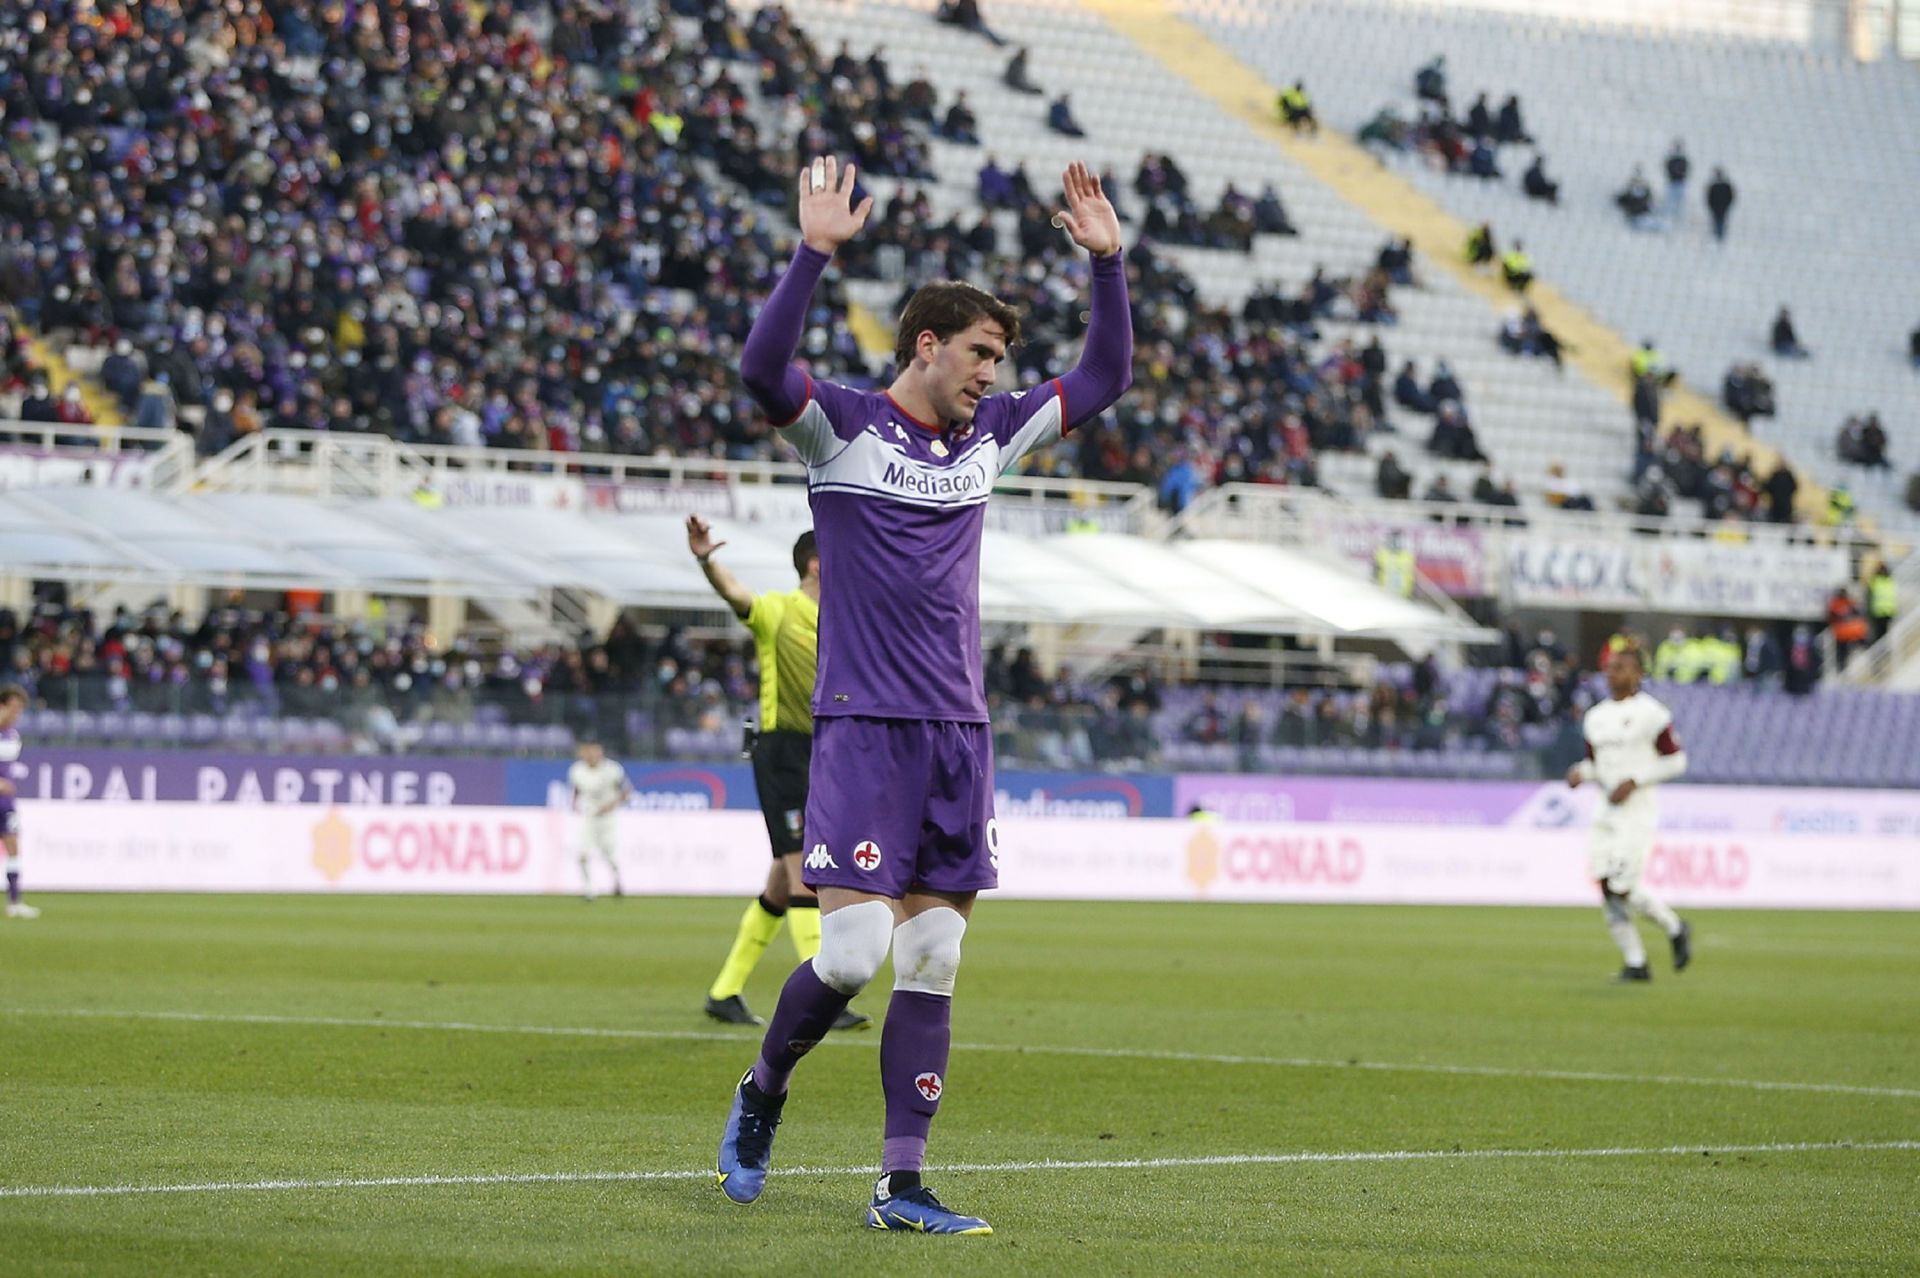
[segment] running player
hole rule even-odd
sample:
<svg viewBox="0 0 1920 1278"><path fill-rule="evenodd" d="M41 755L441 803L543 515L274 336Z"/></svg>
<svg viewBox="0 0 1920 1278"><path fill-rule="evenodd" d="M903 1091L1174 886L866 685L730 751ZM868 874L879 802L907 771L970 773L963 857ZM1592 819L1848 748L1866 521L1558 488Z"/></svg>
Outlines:
<svg viewBox="0 0 1920 1278"><path fill-rule="evenodd" d="M26 773L20 762L23 745L17 724L28 703L28 694L20 685L8 683L0 686L0 842L4 842L7 895L6 917L13 919L31 919L39 917L39 909L23 902L21 892L21 866L19 848L19 814L16 800L17 780Z"/></svg>
<svg viewBox="0 0 1920 1278"><path fill-rule="evenodd" d="M1629 909L1657 923L1669 938L1675 972L1689 965L1691 928L1641 884L1641 878L1656 835L1658 805L1654 787L1684 774L1688 760L1674 732L1670 709L1640 688L1644 673L1642 651L1629 642L1615 648L1606 664L1610 696L1587 711L1583 724L1587 757L1568 770L1567 783L1575 789L1588 780L1597 781L1607 797L1592 825L1589 868L1600 889L1607 927L1625 959L1620 981L1650 981L1647 955Z"/></svg>
<svg viewBox="0 0 1920 1278"><path fill-rule="evenodd" d="M591 859L596 854L611 873L613 897L624 896L618 866L617 812L633 791L622 765L606 757L601 743L587 738L578 744L578 757L568 770L572 809L579 815L576 849L584 888L584 899L590 903L596 897Z"/></svg>
<svg viewBox="0 0 1920 1278"><path fill-rule="evenodd" d="M816 663L820 588L819 559L812 530L803 533L792 548L799 587L791 592L753 595L714 555L726 543L714 541L710 527L696 515L687 520L688 544L712 587L754 635L760 682L760 723L752 749L753 777L775 859L762 894L747 906L731 949L707 996L705 1014L726 1023L761 1025L741 996L746 982L785 917L797 955L803 963L819 952L821 931L818 896L802 882L800 859L813 728L811 707ZM835 1030L869 1026L871 1019L846 1007L834 1024Z"/></svg>
<svg viewBox="0 0 1920 1278"><path fill-rule="evenodd" d="M984 506L1001 473L1115 402L1131 380L1132 332L1118 220L1096 177L1077 162L1064 175L1066 206L1054 219L1091 258L1091 306L1083 355L1074 370L1024 393L989 395L1020 322L1015 309L965 282L929 283L907 300L897 331L894 381L884 394L814 381L790 363L804 328L813 288L834 252L863 226L873 200L853 206L854 171L817 158L799 176L801 247L752 327L741 355L742 380L805 461L822 563L821 638L804 878L821 896L823 948L786 982L756 1063L738 1083L720 1146L717 1177L728 1198L746 1204L762 1193L791 1072L892 951L895 981L879 1052L885 1111L882 1172L864 1219L871 1228L984 1235L987 1222L946 1209L920 1182L928 1133L946 1084L952 996L964 932L978 891L996 886L999 860L990 733L983 686L979 585Z"/></svg>

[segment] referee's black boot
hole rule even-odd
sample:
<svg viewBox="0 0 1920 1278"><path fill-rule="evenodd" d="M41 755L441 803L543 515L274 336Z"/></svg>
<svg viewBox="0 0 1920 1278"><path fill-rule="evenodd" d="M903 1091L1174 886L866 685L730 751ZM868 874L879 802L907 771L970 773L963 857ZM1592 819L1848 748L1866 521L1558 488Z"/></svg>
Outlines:
<svg viewBox="0 0 1920 1278"><path fill-rule="evenodd" d="M705 1014L715 1020L730 1024L759 1026L764 1024L763 1020L751 1013L741 996L736 994L725 999L706 998Z"/></svg>

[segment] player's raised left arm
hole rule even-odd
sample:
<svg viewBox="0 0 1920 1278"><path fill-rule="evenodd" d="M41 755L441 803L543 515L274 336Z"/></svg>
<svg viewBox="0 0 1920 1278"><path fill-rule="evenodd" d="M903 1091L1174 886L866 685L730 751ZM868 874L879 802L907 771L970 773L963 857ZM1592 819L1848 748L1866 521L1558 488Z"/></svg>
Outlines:
<svg viewBox="0 0 1920 1278"><path fill-rule="evenodd" d="M1091 253L1092 278L1090 312L1085 344L1078 364L1059 379L1063 424L1067 428L1098 415L1117 401L1132 381L1133 333L1118 217L1095 175L1082 163L1074 162L1062 177L1067 206L1056 218L1077 245Z"/></svg>

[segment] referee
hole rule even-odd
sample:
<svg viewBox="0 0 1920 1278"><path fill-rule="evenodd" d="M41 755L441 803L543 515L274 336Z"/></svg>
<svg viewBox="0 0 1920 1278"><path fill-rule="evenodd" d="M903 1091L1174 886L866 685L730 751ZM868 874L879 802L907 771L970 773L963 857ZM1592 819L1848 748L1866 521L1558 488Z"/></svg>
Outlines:
<svg viewBox="0 0 1920 1278"><path fill-rule="evenodd" d="M714 557L724 543L714 542L710 527L696 515L687 519L688 544L710 584L753 634L760 674L760 728L753 737L752 760L755 784L775 859L762 894L747 906L729 953L707 996L705 1011L712 1019L735 1024L761 1024L745 1004L741 991L785 917L800 962L810 961L820 950L821 926L817 896L802 884L803 817L807 800L813 729L811 707L817 660L820 565L813 531L803 533L793 547L793 563L801 583L793 592L754 595ZM871 1021L848 1007L834 1023L834 1029L862 1027Z"/></svg>

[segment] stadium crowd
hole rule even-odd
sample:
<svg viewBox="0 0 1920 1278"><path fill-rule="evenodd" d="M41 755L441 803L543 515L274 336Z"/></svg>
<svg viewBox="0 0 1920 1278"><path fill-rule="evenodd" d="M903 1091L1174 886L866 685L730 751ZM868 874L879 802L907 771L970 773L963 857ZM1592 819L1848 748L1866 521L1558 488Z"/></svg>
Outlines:
<svg viewBox="0 0 1920 1278"><path fill-rule="evenodd" d="M755 715L757 669L751 640L618 622L603 636L516 651L475 632L442 642L417 621L378 617L350 624L231 602L194 619L160 608L100 616L45 603L23 616L0 609L0 677L25 687L36 711L232 721L298 720L339 725L322 749L554 749L557 739L479 742L431 737L429 729L480 724L541 725L564 731L558 741L590 735L633 757L727 758L738 750L740 722ZM1031 650L994 646L984 671L999 753L1006 764L1067 769L1176 766L1201 759L1252 770L1270 765L1272 750L1350 747L1389 752L1531 753L1564 748L1582 713L1603 690L1588 665L1547 629L1485 650L1478 670L1446 673L1431 661L1386 668L1368 687L1328 683L1325 670L1293 685L1167 684L1143 666L1090 682L1066 667L1044 674ZM1820 675L1818 648L1806 627L1787 635L1757 627L1692 638L1679 630L1660 644L1650 672L1661 679L1809 691ZM55 718L51 733L71 736L69 719ZM163 743L180 739L150 724L148 734Z"/></svg>
<svg viewBox="0 0 1920 1278"><path fill-rule="evenodd" d="M972 131L964 101L942 103L923 72L901 77L880 52L825 54L780 5L740 14L718 0L673 0L665 17L642 0L562 0L550 6L182 0L0 0L5 151L0 151L0 292L36 327L110 349L100 376L137 424L191 427L207 454L262 426L380 432L411 441L636 454L771 457L772 432L739 391L733 357L759 292L784 255L781 221L798 155L829 151L854 157L864 171L911 181L929 175L929 135ZM1032 464L1051 473L1149 483L1171 510L1222 482L1318 483L1317 454L1362 448L1404 413L1434 415L1427 451L1442 459L1482 459L1463 388L1422 408L1389 390L1382 344L1321 341L1320 320L1393 323L1392 289L1412 283L1410 250L1395 242L1348 278L1321 269L1294 290L1263 283L1237 314L1208 306L1156 242L1244 252L1256 236L1297 234L1273 186L1199 207L1174 156L1145 155L1131 181L1105 180L1141 236L1129 256L1138 343L1134 394L1071 449ZM943 274L983 280L1025 309L1028 329L1017 372L1030 381L1080 335L1078 265L1052 225L1047 191L989 158L979 174L981 208L940 223L910 186L888 202L838 263L845 275L919 280ZM882 372L863 358L829 280L800 353L856 383ZM1010 239L986 210L1012 211ZM1518 103L1493 123L1515 132Z"/></svg>
<svg viewBox="0 0 1920 1278"><path fill-rule="evenodd" d="M99 344L126 337L125 363L102 374L131 414L150 382L198 417L201 450L213 452L253 425L377 431L409 440L602 451L750 456L766 452L770 433L736 384L733 353L760 287L784 254L774 229L787 186L785 152L764 149L729 66L704 78L700 42L649 16L653 6L562 0L538 28L530 6L185 0L0 1L0 92L7 144L0 154L0 290L35 326ZM807 355L860 369L838 297L824 294ZM712 36L750 56L744 31L711 16ZM829 127L859 107L827 101L813 112Z"/></svg>

